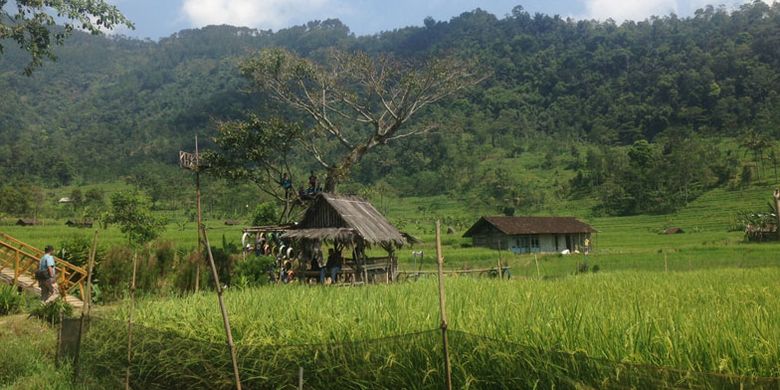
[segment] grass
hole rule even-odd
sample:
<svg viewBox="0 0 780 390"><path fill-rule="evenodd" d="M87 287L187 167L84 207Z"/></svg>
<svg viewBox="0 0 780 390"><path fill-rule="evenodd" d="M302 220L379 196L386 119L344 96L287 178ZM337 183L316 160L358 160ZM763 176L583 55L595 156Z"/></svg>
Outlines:
<svg viewBox="0 0 780 390"><path fill-rule="evenodd" d="M511 267L512 281L464 278L447 278L456 381L463 386L508 388L589 386L593 387L683 384L726 388L735 384L714 382L712 374L698 377L688 371L754 376L779 376L780 319L770 313L778 313L778 243L744 243L740 231L731 231L738 210L764 210L771 191L759 185L740 191L711 190L676 214L594 218L573 202L561 206L561 213L581 217L598 229L591 256L519 255L471 246L461 235L480 215L495 214L483 207L469 208L453 197L387 198L374 202L395 224L425 241L412 249L426 252L421 264L415 262L408 247L398 251L401 269L435 268L433 221L441 219L456 232L443 237L446 267L453 269L494 267L499 259ZM244 290L228 289L227 301L245 375L258 387L283 387L296 381L296 366L305 367L307 384L328 383L345 388L362 388L379 382L395 388L427 388L440 386L438 323L435 280L423 278L417 282L356 288L272 287ZM230 379L219 312L212 292L178 298L143 301L137 314L140 333L134 375L136 381L174 386L186 382L194 388L229 387ZM121 308L103 308L100 315L115 318L96 321L90 344L95 378L123 371L125 311ZM39 246L73 234L91 235L92 231L49 225L34 228L2 227L11 235ZM182 247L195 247L195 224L170 224L162 238ZM223 233L229 241L239 241L241 229L209 220L211 242L218 243ZM124 244L124 238L114 227L100 233L103 245ZM572 277L581 261L601 271ZM684 228L684 235L657 234L670 225ZM415 335L364 343L354 341L411 333ZM45 362L46 354L25 360ZM615 372L631 373L618 379Z"/></svg>
<svg viewBox="0 0 780 390"><path fill-rule="evenodd" d="M759 268L660 273L654 272L619 272L562 278L551 281L534 280L508 281L450 278L447 282L448 315L453 336L453 360L458 386L471 381L484 384L501 377L501 387L525 386L535 382L561 386L566 375L577 378L578 383L594 385L616 380L613 370L622 363L634 367L669 367L660 370L667 374L690 371L742 376L780 377L780 317L772 314L780 311L780 286L774 283L780 275L779 268ZM303 365L311 376L353 388L361 387L354 383L377 381L388 387L435 387L437 380L419 382L425 372L440 379L439 353L437 288L434 279L396 285L379 285L356 288L327 288L302 286L268 287L227 292L226 301L245 376L250 387L267 387L269 383L290 383L290 365ZM135 380L153 379L151 383L172 383L193 376L212 383L228 386L230 379L229 361L224 346L224 333L214 295L204 293L176 299L143 301L134 315L139 326L134 359ZM99 372L115 372L126 355L123 342L125 308L101 312L101 316L116 319L94 322L90 335L90 359ZM650 380L650 372L637 372L632 380ZM354 340L389 338L356 346ZM323 374L331 369L340 372L340 379ZM546 365L565 367L565 374L557 369L538 369ZM715 375L698 379L710 384ZM526 365L536 370L514 371ZM396 338L390 336L415 334Z"/></svg>
<svg viewBox="0 0 780 390"><path fill-rule="evenodd" d="M424 198L382 198L374 201L400 228L422 239L424 243L397 251L401 270L412 271L419 269L431 270L435 268L434 223L437 218L443 220L443 231L450 225L456 230L454 234L444 234L445 266L452 269L494 268L499 261L510 266L514 277L559 277L575 273L580 262L587 262L590 267L597 265L601 272L636 270L651 271L688 271L700 269L773 267L778 265L774 255L780 248L780 243L744 243L741 231L731 231L736 213L741 210L765 209L769 192L766 187L756 186L741 190L716 189L707 193L677 213L666 215L584 218L599 231L593 239L595 249L589 258L551 254L536 256L520 255L483 248L472 248L470 239L461 237L464 231L482 214L488 214L484 209L469 209L455 198L443 196ZM39 247L49 243L57 244L74 235L92 236L93 230L69 228L58 222L43 226L30 227L4 226L3 231ZM177 247L188 249L196 247L195 223L173 223L168 224L161 239L173 242ZM241 227L223 225L223 220L208 220L211 242L218 246L223 235L228 241L239 242L241 233ZM123 245L126 240L116 227L100 231L100 243L105 246ZM657 234L668 226L681 227L686 233L677 235ZM425 253L421 262L412 256L411 250L421 250ZM380 256L385 252L375 248L370 254Z"/></svg>
<svg viewBox="0 0 780 390"><path fill-rule="evenodd" d="M6 389L26 390L24 389L70 389L75 387L71 384L71 373L70 366L65 364L58 368L54 364L56 337L54 330L44 322L32 319L28 319L26 314L0 317L0 354L3 358L0 368L0 387ZM86 388L80 385L75 388Z"/></svg>

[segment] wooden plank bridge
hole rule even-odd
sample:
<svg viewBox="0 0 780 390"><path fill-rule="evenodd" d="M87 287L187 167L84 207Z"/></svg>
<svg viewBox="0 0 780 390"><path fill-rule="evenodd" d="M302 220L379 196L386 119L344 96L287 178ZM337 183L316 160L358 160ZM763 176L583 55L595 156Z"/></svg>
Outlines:
<svg viewBox="0 0 780 390"><path fill-rule="evenodd" d="M18 240L7 234L0 232L0 282L15 285L31 293L40 295L40 289L34 275L39 266L39 260L44 255L43 251ZM84 305L80 297L85 296L87 270L69 263L62 259L55 256L56 271L59 294L63 295L65 300L75 308L79 309Z"/></svg>

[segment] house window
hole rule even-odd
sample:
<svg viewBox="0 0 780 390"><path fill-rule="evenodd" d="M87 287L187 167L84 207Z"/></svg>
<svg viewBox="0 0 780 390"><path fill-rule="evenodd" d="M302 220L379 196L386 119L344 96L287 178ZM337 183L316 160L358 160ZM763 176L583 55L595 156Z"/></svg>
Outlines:
<svg viewBox="0 0 780 390"><path fill-rule="evenodd" d="M533 235L517 236L515 242L515 246L516 247L512 248L514 252L519 253L531 253L540 252L539 236Z"/></svg>

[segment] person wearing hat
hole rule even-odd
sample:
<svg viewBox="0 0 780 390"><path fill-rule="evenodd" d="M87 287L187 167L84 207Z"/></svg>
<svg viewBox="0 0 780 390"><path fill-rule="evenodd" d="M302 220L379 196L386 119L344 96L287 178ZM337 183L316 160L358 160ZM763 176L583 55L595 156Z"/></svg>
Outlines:
<svg viewBox="0 0 780 390"><path fill-rule="evenodd" d="M39 286L41 290L41 300L45 302L49 302L49 299L56 296L56 271L54 258L52 255L54 246L48 245L45 248L45 252L41 259L40 259L38 272L35 274L38 276Z"/></svg>

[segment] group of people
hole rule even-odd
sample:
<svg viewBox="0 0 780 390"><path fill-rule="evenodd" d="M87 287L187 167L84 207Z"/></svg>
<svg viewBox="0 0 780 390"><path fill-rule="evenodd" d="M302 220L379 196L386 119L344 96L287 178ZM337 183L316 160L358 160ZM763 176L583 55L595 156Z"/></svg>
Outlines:
<svg viewBox="0 0 780 390"><path fill-rule="evenodd" d="M311 171L308 180L308 186L306 189L302 184L299 188L298 193L298 197L303 198L314 195L322 191L322 185L313 171ZM284 173L279 182L280 186L285 190L285 198L288 199L293 195L293 182L288 173Z"/></svg>
<svg viewBox="0 0 780 390"><path fill-rule="evenodd" d="M249 241L250 233L243 233L242 242L245 253L254 253L255 255L274 256L275 260L273 269L269 269L269 275L272 282L279 281L286 284L299 280L305 280L305 271L313 271L318 272L318 282L322 284L338 282L343 263L343 258L340 251L329 247L327 259L323 255L320 242L316 240L310 242L304 248L294 249L292 245L282 240L278 233L269 232L256 234L254 244Z"/></svg>
<svg viewBox="0 0 780 390"><path fill-rule="evenodd" d="M338 283L338 277L343 265L343 258L340 251L337 252L334 248L328 248L328 258L324 260L322 252L318 247L313 253L310 265L310 270L315 271L319 271L319 278L318 280L320 284L326 284L326 275L330 274L330 283Z"/></svg>

